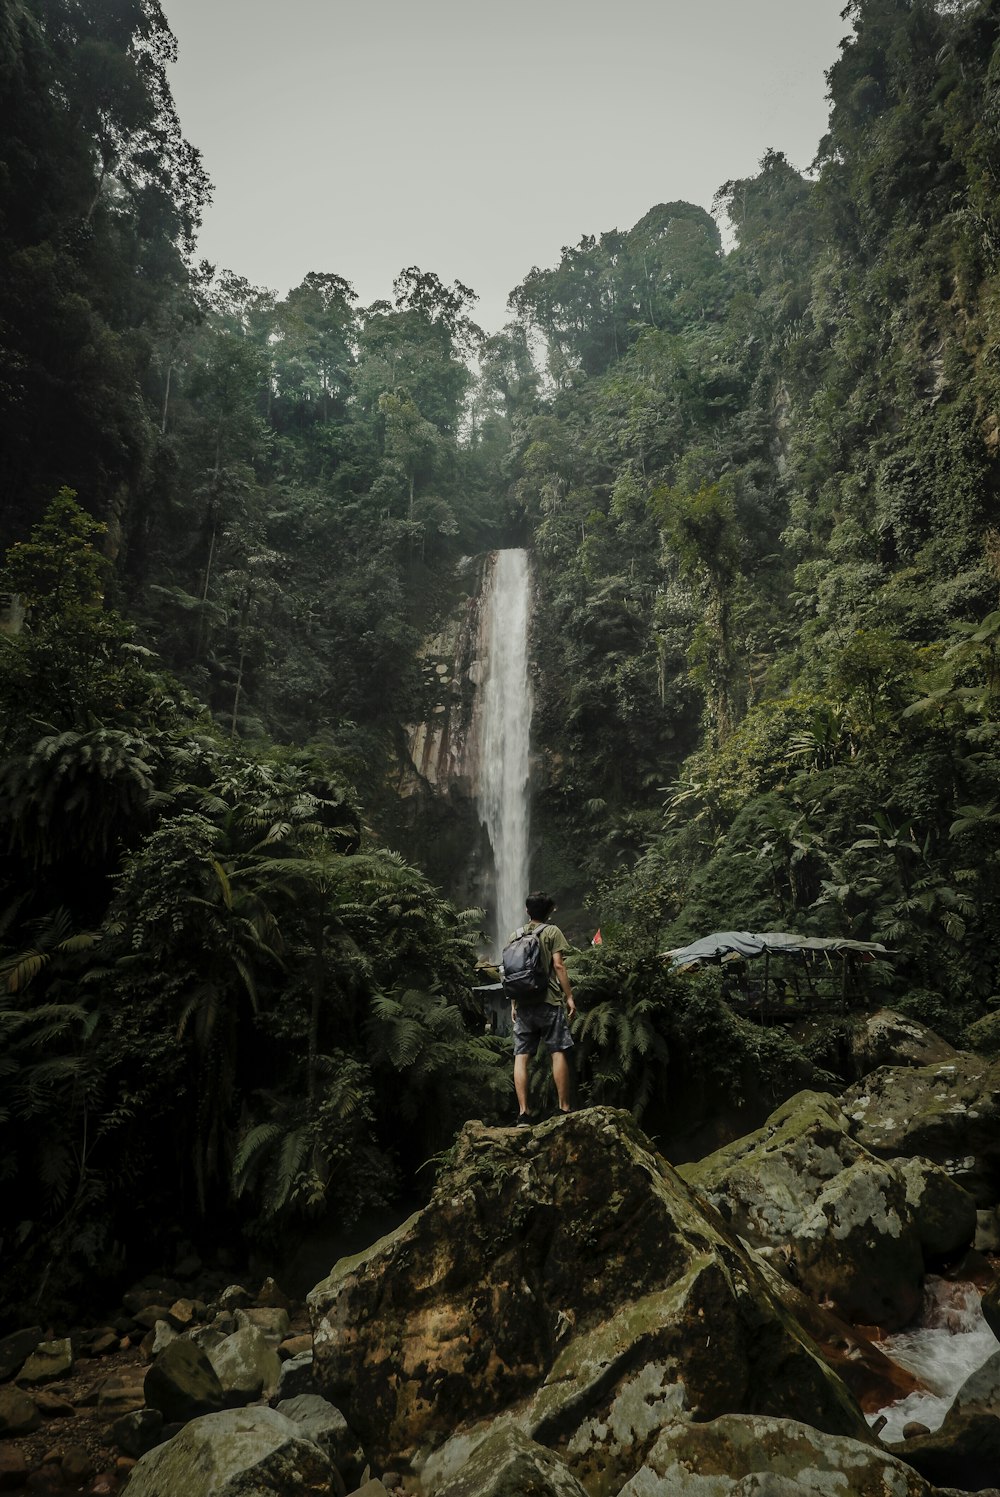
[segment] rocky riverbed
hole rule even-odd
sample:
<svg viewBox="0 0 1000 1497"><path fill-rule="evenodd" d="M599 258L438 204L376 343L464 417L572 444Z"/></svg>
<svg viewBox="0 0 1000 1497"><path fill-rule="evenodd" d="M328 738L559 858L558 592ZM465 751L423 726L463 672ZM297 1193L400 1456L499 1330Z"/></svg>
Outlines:
<svg viewBox="0 0 1000 1497"><path fill-rule="evenodd" d="M758 1131L676 1172L623 1112L597 1107L520 1131L466 1124L427 1206L364 1252L337 1262L301 1308L288 1303L278 1287L151 1279L134 1287L108 1325L70 1338L29 1326L0 1342L0 1489L161 1497L256 1497L403 1490L428 1497L741 1497L809 1491L847 1497L931 1497L935 1491L992 1491L1000 1475L1000 1343L983 1339L984 1363L957 1389L937 1429L911 1421L886 1445L869 1422L877 1411L925 1392L922 1374L884 1354L923 1306L929 1284L968 1283L982 1298L984 1325L1000 1335L996 1228L1000 1186L1000 1069L882 1015L869 1022L878 1069L841 1098L813 1091L788 1099Z"/></svg>

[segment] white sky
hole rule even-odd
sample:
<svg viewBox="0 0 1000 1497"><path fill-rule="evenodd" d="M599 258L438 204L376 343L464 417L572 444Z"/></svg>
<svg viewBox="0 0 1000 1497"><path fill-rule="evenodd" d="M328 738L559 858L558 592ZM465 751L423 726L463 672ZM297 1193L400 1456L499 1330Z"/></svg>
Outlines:
<svg viewBox="0 0 1000 1497"><path fill-rule="evenodd" d="M708 207L724 180L752 174L766 147L782 150L799 169L808 167L826 127L825 73L850 27L840 19L841 0L426 0L162 0L181 53L171 78L184 133L201 151L216 192L200 238L199 255L283 294L312 270L334 272L352 281L363 303L390 296L393 276L410 263L471 285L482 297L473 315L491 332L504 323L506 296L535 264L549 266L583 234L630 227L655 203L682 198Z"/></svg>

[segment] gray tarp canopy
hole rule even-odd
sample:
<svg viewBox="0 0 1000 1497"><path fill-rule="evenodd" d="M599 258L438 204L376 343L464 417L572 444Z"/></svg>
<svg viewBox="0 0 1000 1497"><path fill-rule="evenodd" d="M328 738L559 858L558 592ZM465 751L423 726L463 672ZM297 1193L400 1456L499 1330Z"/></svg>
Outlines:
<svg viewBox="0 0 1000 1497"><path fill-rule="evenodd" d="M857 941L843 938L804 937L789 933L769 932L724 931L714 933L686 946L665 952L674 968L721 960L756 957L768 953L831 952L851 952L872 957L876 955L888 955L887 950L881 943Z"/></svg>

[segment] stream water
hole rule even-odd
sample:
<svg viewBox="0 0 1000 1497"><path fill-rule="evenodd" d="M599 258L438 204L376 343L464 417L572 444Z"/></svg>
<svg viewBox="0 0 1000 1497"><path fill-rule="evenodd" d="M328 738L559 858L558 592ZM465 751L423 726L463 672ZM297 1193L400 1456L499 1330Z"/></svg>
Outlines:
<svg viewBox="0 0 1000 1497"><path fill-rule="evenodd" d="M478 810L492 846L495 874L494 934L498 953L510 932L523 920L524 898L528 891L530 730L532 701L528 669L528 647L531 587L529 559L525 549L495 551L486 583L481 627L487 673L479 697L479 734L480 752L477 791Z"/></svg>
<svg viewBox="0 0 1000 1497"><path fill-rule="evenodd" d="M922 1314L918 1324L879 1343L879 1350L916 1375L925 1386L900 1401L868 1416L871 1424L884 1414L887 1421L879 1437L885 1442L901 1440L904 1425L916 1420L934 1432L940 1425L954 1397L966 1379L997 1351L997 1341L981 1314L979 1290L971 1283L954 1283L928 1275Z"/></svg>

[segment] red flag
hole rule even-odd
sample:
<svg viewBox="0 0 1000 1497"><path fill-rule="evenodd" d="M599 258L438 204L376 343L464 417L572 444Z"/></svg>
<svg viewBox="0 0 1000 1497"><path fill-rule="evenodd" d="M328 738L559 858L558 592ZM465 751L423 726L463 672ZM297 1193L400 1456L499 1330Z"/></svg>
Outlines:
<svg viewBox="0 0 1000 1497"><path fill-rule="evenodd" d="M592 940L591 944L595 946L602 945L603 943L601 931L599 927Z"/></svg>

